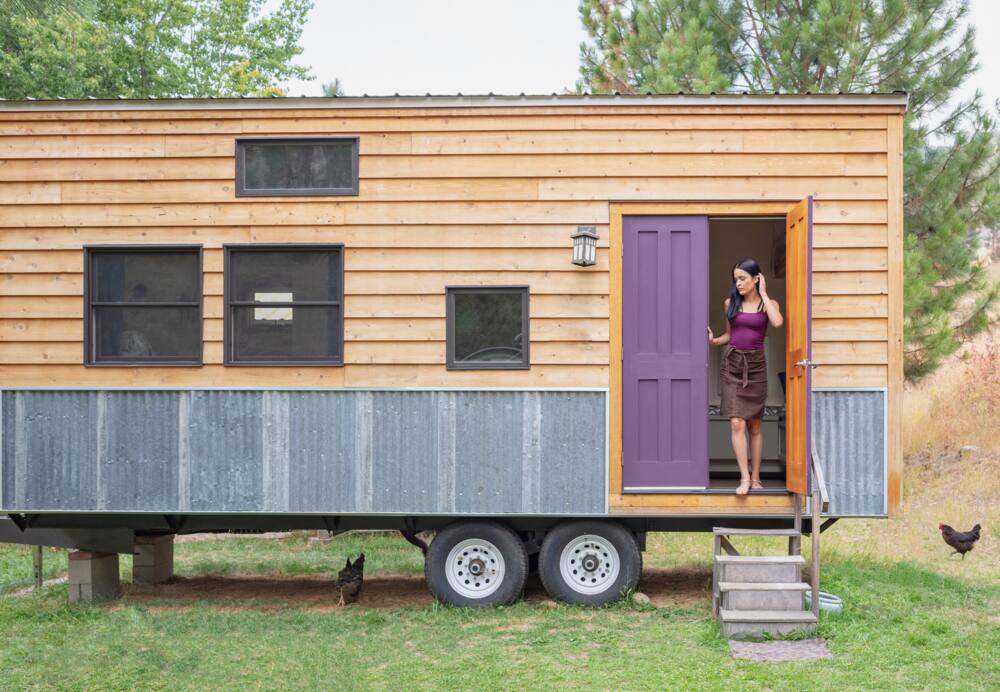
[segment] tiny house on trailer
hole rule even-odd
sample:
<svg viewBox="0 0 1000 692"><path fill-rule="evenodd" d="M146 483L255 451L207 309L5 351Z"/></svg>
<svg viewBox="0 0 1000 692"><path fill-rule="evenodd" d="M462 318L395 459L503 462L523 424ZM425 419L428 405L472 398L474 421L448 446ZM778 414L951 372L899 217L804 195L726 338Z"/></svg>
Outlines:
<svg viewBox="0 0 1000 692"><path fill-rule="evenodd" d="M439 598L469 606L516 599L532 559L553 596L577 602L605 602L636 585L647 531L794 528L818 533L817 520L892 515L900 508L902 357L902 119L907 96L893 95L466 96L3 102L0 106L0 515L0 540L131 553L134 541L197 531L305 529L438 530L427 556L428 583ZM746 256L757 259L786 320L766 341L769 392L762 421L764 489L739 497L729 424L719 411L719 350L708 347L706 325L721 334L733 264Z"/></svg>

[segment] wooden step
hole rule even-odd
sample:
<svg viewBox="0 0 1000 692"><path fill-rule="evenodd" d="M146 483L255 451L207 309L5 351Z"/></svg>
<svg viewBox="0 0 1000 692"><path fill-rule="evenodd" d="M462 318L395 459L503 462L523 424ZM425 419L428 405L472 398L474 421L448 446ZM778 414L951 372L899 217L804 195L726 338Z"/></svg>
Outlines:
<svg viewBox="0 0 1000 692"><path fill-rule="evenodd" d="M812 587L802 582L741 582L723 581L718 584L719 597L718 607L734 611L756 611L763 610L802 611L804 607L804 593Z"/></svg>
<svg viewBox="0 0 1000 692"><path fill-rule="evenodd" d="M721 609L720 614L723 621L738 622L790 622L813 623L817 622L817 618L811 611L757 610L737 610Z"/></svg>
<svg viewBox="0 0 1000 692"><path fill-rule="evenodd" d="M719 582L788 583L801 581L801 571L805 561L801 555L772 556L744 556L716 555L715 560L715 575Z"/></svg>
<svg viewBox="0 0 1000 692"><path fill-rule="evenodd" d="M740 610L720 609L720 616L723 636L738 638L742 637L767 635L776 636L786 635L795 632L811 632L817 627L817 617L810 611L770 610Z"/></svg>
<svg viewBox="0 0 1000 692"><path fill-rule="evenodd" d="M763 583L741 582L719 582L719 590L723 592L730 591L805 591L812 589L809 584L801 582L775 582Z"/></svg>
<svg viewBox="0 0 1000 692"><path fill-rule="evenodd" d="M734 536L732 535L753 536L797 537L801 537L801 532L794 529L753 529L735 528L715 527L713 530L714 535Z"/></svg>
<svg viewBox="0 0 1000 692"><path fill-rule="evenodd" d="M805 561L803 556L799 555L775 556L752 556L740 555L736 556L724 555L717 555L714 560L721 564L793 564L804 565Z"/></svg>

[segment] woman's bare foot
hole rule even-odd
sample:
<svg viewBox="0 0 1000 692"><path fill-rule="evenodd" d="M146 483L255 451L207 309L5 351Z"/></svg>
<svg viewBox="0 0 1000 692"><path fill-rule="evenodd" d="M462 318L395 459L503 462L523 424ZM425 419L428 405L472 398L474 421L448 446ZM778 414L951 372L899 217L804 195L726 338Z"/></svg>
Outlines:
<svg viewBox="0 0 1000 692"><path fill-rule="evenodd" d="M765 487L759 479L752 479L751 482L751 489L762 489Z"/></svg>
<svg viewBox="0 0 1000 692"><path fill-rule="evenodd" d="M743 478L740 483L736 490L736 495L747 495L750 489L751 482L749 478Z"/></svg>

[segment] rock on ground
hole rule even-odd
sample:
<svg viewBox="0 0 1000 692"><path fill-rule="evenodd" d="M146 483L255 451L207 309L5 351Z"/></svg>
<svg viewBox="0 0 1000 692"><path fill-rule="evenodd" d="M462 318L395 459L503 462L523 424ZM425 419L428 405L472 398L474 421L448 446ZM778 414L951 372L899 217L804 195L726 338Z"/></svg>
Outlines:
<svg viewBox="0 0 1000 692"><path fill-rule="evenodd" d="M731 640L729 641L731 655L735 658L750 660L758 662L781 662L811 660L823 658L833 658L824 639L818 638L804 640L750 642Z"/></svg>

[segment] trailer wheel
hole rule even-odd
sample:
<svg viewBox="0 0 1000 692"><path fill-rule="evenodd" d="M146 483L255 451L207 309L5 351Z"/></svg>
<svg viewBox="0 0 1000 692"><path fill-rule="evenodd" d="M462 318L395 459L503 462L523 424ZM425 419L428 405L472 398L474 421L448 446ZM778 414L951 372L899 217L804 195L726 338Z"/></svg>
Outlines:
<svg viewBox="0 0 1000 692"><path fill-rule="evenodd" d="M462 521L451 524L437 534L430 546L425 561L425 576L429 589L438 600L453 605L467 607L482 607L511 604L519 598L524 588L528 572L528 559L524 544L516 533L500 523L489 521Z"/></svg>
<svg viewBox="0 0 1000 692"><path fill-rule="evenodd" d="M607 521L570 521L559 525L547 535L541 547L539 575L546 590L553 598L572 604L601 605L620 599L627 591L635 590L641 571L641 552L634 534L619 523Z"/></svg>

